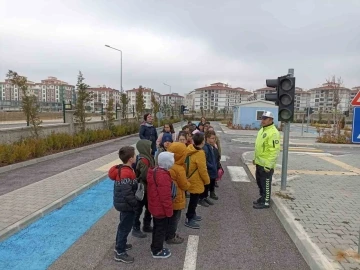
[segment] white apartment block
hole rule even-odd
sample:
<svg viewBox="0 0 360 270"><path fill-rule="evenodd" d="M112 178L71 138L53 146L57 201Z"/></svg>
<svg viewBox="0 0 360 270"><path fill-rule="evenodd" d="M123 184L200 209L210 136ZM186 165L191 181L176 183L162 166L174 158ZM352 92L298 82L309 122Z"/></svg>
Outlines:
<svg viewBox="0 0 360 270"><path fill-rule="evenodd" d="M160 98L161 104L162 106L166 105L170 106L174 108L174 110L179 110L181 105L184 105L184 97L180 95L177 93L171 93L173 94L169 94L161 95Z"/></svg>
<svg viewBox="0 0 360 270"><path fill-rule="evenodd" d="M351 100L350 98L351 94L351 90L333 83L325 83L320 87L314 88L307 91L311 93L310 103L310 107L314 108L314 111L331 112L334 110L334 99L336 94L333 93L337 92L339 94L340 102L336 109L342 112L346 111L350 109L350 104Z"/></svg>
<svg viewBox="0 0 360 270"><path fill-rule="evenodd" d="M184 100L184 104L190 112L195 110L195 97L196 91L194 90L190 92L191 93L186 94Z"/></svg>
<svg viewBox="0 0 360 270"><path fill-rule="evenodd" d="M48 77L47 79L41 80L41 83L36 83L31 81L27 81L28 88L26 94L36 96L41 105L42 108L54 106L59 109L59 103L65 102L75 101L75 86L69 84L60 80L55 77ZM18 104L22 99L23 94L21 89L11 83L10 80L6 79L5 82L0 82L0 101L5 104L7 102L7 106L20 106L13 104Z"/></svg>
<svg viewBox="0 0 360 270"><path fill-rule="evenodd" d="M215 110L219 111L225 109L231 111L233 106L240 103L248 100L252 95L252 93L242 88L232 88L227 84L219 82L218 83L214 83L209 86L204 87L196 89L192 92L191 96L194 96L194 111L201 111L201 107L205 111L211 111Z"/></svg>
<svg viewBox="0 0 360 270"><path fill-rule="evenodd" d="M89 88L86 90L92 92L93 96L93 100L85 105L92 107L89 109L92 111L100 111L102 106L105 112L105 109L108 105L110 99L113 99L113 110L117 109L116 108L116 104L120 104L121 94L119 90L114 89L107 87L105 85L101 86Z"/></svg>
<svg viewBox="0 0 360 270"><path fill-rule="evenodd" d="M143 96L145 104L145 109L149 109L148 110L152 109L152 107L151 96L154 95L157 102L161 102L160 97L161 95L150 88L143 88ZM140 92L139 91L139 88L133 88L132 90L128 90L126 91L128 99L129 99L128 107L128 111L130 114L133 110L136 111L136 93Z"/></svg>

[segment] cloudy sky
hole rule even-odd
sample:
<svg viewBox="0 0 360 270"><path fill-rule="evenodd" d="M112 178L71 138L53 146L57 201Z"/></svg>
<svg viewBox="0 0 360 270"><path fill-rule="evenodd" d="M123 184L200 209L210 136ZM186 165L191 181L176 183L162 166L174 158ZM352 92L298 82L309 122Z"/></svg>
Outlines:
<svg viewBox="0 0 360 270"><path fill-rule="evenodd" d="M272 0L194 0L190 1L160 0L95 0L91 1L81 0L0 0L0 80L4 81L6 72L10 69L27 76L29 80L38 81L50 75L75 85L78 71L82 71L87 83L92 86L103 85L120 89L120 53L104 46L108 44L123 51L123 86L125 90L141 85L152 88L161 93L167 93L169 88L162 83L171 84L173 92L183 93L218 81L252 90L263 87L266 79L284 75L289 68L294 68L298 86L307 89L323 83L330 75L342 76L345 86L352 87L360 85L360 0L304 0L300 1Z"/></svg>

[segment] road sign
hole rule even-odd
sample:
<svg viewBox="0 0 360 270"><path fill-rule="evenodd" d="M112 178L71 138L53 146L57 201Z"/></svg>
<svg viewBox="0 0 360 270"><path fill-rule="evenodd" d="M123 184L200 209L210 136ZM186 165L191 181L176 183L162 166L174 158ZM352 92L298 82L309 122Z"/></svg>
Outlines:
<svg viewBox="0 0 360 270"><path fill-rule="evenodd" d="M159 112L156 113L156 117L159 119L162 119L163 117L163 113L159 111Z"/></svg>
<svg viewBox="0 0 360 270"><path fill-rule="evenodd" d="M353 111L353 118L352 135L352 142L355 143L360 143L360 107L355 107Z"/></svg>
<svg viewBox="0 0 360 270"><path fill-rule="evenodd" d="M354 106L360 106L360 91L358 91L358 92L354 98L351 102L351 105Z"/></svg>

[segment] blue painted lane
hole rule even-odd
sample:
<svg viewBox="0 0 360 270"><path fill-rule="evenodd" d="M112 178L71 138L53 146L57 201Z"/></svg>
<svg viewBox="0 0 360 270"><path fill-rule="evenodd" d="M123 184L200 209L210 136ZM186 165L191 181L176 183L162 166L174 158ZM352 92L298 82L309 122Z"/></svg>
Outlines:
<svg viewBox="0 0 360 270"><path fill-rule="evenodd" d="M109 211L113 205L113 182L107 179L94 186L65 205L60 209L54 211L45 216L21 231L0 243L0 269L22 269L33 270L46 269L58 258L95 223Z"/></svg>

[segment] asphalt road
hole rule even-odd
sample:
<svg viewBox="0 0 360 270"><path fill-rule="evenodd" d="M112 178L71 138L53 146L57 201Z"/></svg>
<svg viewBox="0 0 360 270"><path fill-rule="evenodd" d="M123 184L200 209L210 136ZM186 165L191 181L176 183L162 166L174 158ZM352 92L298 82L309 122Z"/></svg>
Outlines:
<svg viewBox="0 0 360 270"><path fill-rule="evenodd" d="M216 190L219 197L214 206L208 208L198 207L198 214L203 217L200 230L189 229L184 226L184 210L178 229L179 234L187 239L189 235L199 235L199 241L197 255L197 269L310 269L302 257L282 226L272 209L256 210L252 209L252 201L258 197L257 187L253 180L249 182L232 182L226 166L241 166L240 155L245 151L251 151L252 147L231 142L231 136L219 132L222 142L223 155L230 157L222 163L226 171L224 177ZM133 250L128 252L135 257L135 263L127 265L113 261L115 234L120 213L112 209L97 222L48 269L169 269L184 269L184 262L187 246L186 242L180 245L170 246L173 255L167 260L154 260L150 254L150 247L151 235L144 239L137 239L130 236L129 243L133 244ZM215 130L221 130L216 123Z"/></svg>

